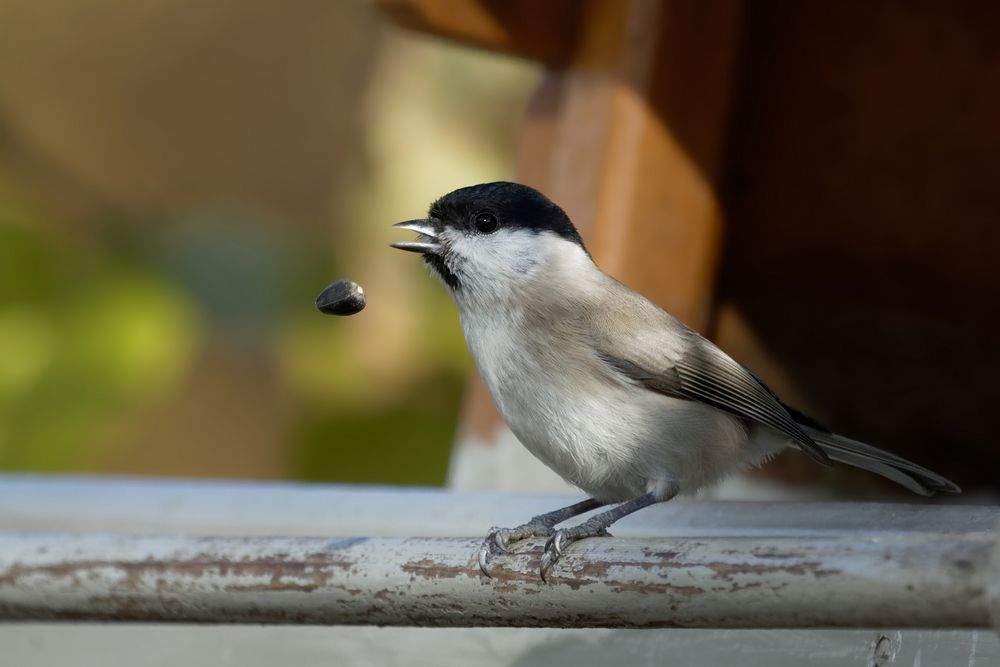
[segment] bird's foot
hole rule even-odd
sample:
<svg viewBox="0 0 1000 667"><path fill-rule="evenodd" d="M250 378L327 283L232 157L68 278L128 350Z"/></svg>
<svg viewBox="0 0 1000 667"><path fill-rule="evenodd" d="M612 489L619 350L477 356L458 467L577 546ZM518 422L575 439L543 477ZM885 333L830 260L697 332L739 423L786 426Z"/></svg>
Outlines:
<svg viewBox="0 0 1000 667"><path fill-rule="evenodd" d="M478 559L480 569L485 576L491 577L488 567L491 560L497 555L503 555L508 553L512 544L532 537L544 537L552 535L554 531L552 526L535 520L513 528L502 528L494 527L490 529L479 550Z"/></svg>
<svg viewBox="0 0 1000 667"><path fill-rule="evenodd" d="M574 542L589 537L603 537L610 536L607 524L602 521L595 521L599 516L575 526L554 531L546 542L544 549L539 571L542 582L546 581L547 574L560 558L567 547Z"/></svg>

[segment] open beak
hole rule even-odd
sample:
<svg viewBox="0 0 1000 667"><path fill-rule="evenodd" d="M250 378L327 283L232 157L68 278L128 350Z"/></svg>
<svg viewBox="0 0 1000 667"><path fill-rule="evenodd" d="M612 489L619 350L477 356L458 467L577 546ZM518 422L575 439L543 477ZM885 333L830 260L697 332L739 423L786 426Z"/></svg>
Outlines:
<svg viewBox="0 0 1000 667"><path fill-rule="evenodd" d="M417 219L394 224L393 227L417 232L420 236L420 240L413 242L398 242L390 244L393 248L417 253L439 255L443 247L433 240L439 235L430 219Z"/></svg>

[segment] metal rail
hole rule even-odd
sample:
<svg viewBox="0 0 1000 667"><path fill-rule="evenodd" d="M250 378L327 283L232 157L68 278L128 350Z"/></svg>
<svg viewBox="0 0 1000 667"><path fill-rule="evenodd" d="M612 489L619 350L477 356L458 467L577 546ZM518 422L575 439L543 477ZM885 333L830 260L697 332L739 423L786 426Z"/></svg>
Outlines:
<svg viewBox="0 0 1000 667"><path fill-rule="evenodd" d="M60 619L118 621L432 626L793 628L798 627L883 628L988 628L1000 609L1000 565L995 508L844 504L753 504L756 520L743 503L688 503L650 513L645 521L661 520L664 537L591 539L572 545L546 585L537 578L541 541L530 542L521 552L496 560L493 580L478 575L474 556L480 540L467 537L350 537L350 530L336 531L337 516L374 503L384 515L397 510L411 518L410 533L445 532L457 512L472 511L483 526L508 518L491 497L425 492L335 490L343 502L307 511L328 516L314 532L340 537L214 537L30 532L25 516L32 515L46 529L60 528L57 516L23 509L49 482L5 477L0 487L0 620ZM93 494L79 493L73 506L63 505L68 520L78 524L90 511L112 508L104 502L116 496L130 523L146 512L145 532L165 529L153 507L180 486L175 482L53 480L50 497L62 497L58 485L93 486ZM267 485L204 485L201 493L188 483L184 497L192 515L218 511L203 503L226 496L227 488L248 501L231 516L236 524L253 522L254 505L274 500L275 487ZM509 499L525 516L551 505L551 500ZM283 486L280 492L290 498L331 489ZM184 527L184 515L175 505L167 523L173 532ZM738 527L718 518L734 514L747 521ZM130 494L144 490L143 500L126 509ZM634 522L615 534L644 531ZM372 534L379 531L377 511L373 513ZM668 528L670 514L683 520Z"/></svg>

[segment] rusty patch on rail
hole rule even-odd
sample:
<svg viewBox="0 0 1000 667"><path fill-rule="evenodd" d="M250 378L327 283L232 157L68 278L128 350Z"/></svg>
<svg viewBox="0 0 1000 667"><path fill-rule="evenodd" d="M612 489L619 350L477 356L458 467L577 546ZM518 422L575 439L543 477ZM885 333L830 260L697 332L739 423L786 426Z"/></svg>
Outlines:
<svg viewBox="0 0 1000 667"><path fill-rule="evenodd" d="M609 571L612 567L624 567L638 569L645 571L649 571L653 569L662 567L662 564L648 561L624 560L596 560L580 563L574 568L574 572L578 575L598 579L603 579L607 578Z"/></svg>
<svg viewBox="0 0 1000 667"><path fill-rule="evenodd" d="M742 563L707 562L693 565L709 568L714 572L713 579L727 580L734 575L743 575L747 574L760 575L783 573L799 576L803 576L807 574L812 574L817 577L827 576L840 573L840 570L828 570L820 569L820 562L806 562L787 565L773 565Z"/></svg>
<svg viewBox="0 0 1000 667"><path fill-rule="evenodd" d="M662 561L655 566L667 569L680 569L707 568L713 572L712 579L728 581L733 575L765 575L779 573L800 576L811 574L816 577L822 577L842 574L841 570L829 568L823 569L820 561L806 561L783 564L711 561L705 562L689 562L679 559L680 553L675 551L655 552L644 550L644 554L649 557L658 557ZM801 558L802 554L791 552L752 551L734 553L748 557L780 560ZM616 563L601 564L605 568ZM620 563L620 565L632 565L632 563Z"/></svg>
<svg viewBox="0 0 1000 667"><path fill-rule="evenodd" d="M416 561L412 561L405 563L401 566L402 571L415 576L433 579L449 579L456 578L460 576L470 576L471 572L470 568L466 566L452 566L444 565L429 558L425 558Z"/></svg>
<svg viewBox="0 0 1000 667"><path fill-rule="evenodd" d="M159 591L167 590L170 583L166 576L199 579L210 574L254 578L266 580L248 584L231 584L225 587L226 591L237 592L293 591L309 592L328 585L336 570L348 570L356 566L353 561L320 553L310 554L303 559L274 557L237 560L215 557L205 552L189 558L180 560L149 559L138 561L97 560L72 561L42 565L28 566L15 564L0 574L0 585L12 585L28 577L39 576L70 579L74 587L83 587L83 578L93 579L101 577L99 570L106 569L125 576L114 584L127 592L142 589L144 577L156 575L150 586Z"/></svg>
<svg viewBox="0 0 1000 667"><path fill-rule="evenodd" d="M805 558L807 554L802 552L788 551L780 551L772 549L766 549L756 548L751 551L752 555L758 558L777 559L800 559ZM745 552L734 550L727 550L723 552L729 555L745 555Z"/></svg>
<svg viewBox="0 0 1000 667"><path fill-rule="evenodd" d="M627 592L643 594L660 594L669 593L678 595L689 596L697 595L707 592L699 586L690 586L676 585L664 582L645 582L643 583L615 583L612 587L613 592L623 593Z"/></svg>
<svg viewBox="0 0 1000 667"><path fill-rule="evenodd" d="M460 577L481 579L484 583L492 586L493 590L499 593L512 593L516 591L531 593L538 593L552 585L542 581L538 572L540 559L530 558L528 568L505 567L500 562L492 569L490 578L482 576L477 565L471 562L465 566L444 565L430 558L425 558L401 564L400 569L411 576L411 582L417 578L432 579L455 579ZM552 573L551 577L553 581L557 580L560 585L567 586L573 590L578 590L582 587L598 583L598 578L586 576L587 563Z"/></svg>

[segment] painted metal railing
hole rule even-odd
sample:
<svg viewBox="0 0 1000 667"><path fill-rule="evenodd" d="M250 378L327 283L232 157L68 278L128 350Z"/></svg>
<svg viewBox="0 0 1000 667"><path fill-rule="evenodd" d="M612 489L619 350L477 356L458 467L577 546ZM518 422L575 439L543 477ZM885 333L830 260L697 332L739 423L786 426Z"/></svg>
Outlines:
<svg viewBox="0 0 1000 667"><path fill-rule="evenodd" d="M995 628L1000 610L999 507L830 503L675 502L646 510L618 524L613 538L588 540L572 545L544 584L537 576L540 540L494 562L492 580L479 574L475 557L480 535L489 526L514 524L566 502L567 498L278 484L185 482L162 480L51 478L0 476L0 620L62 619L116 621L434 626L800 628Z"/></svg>

